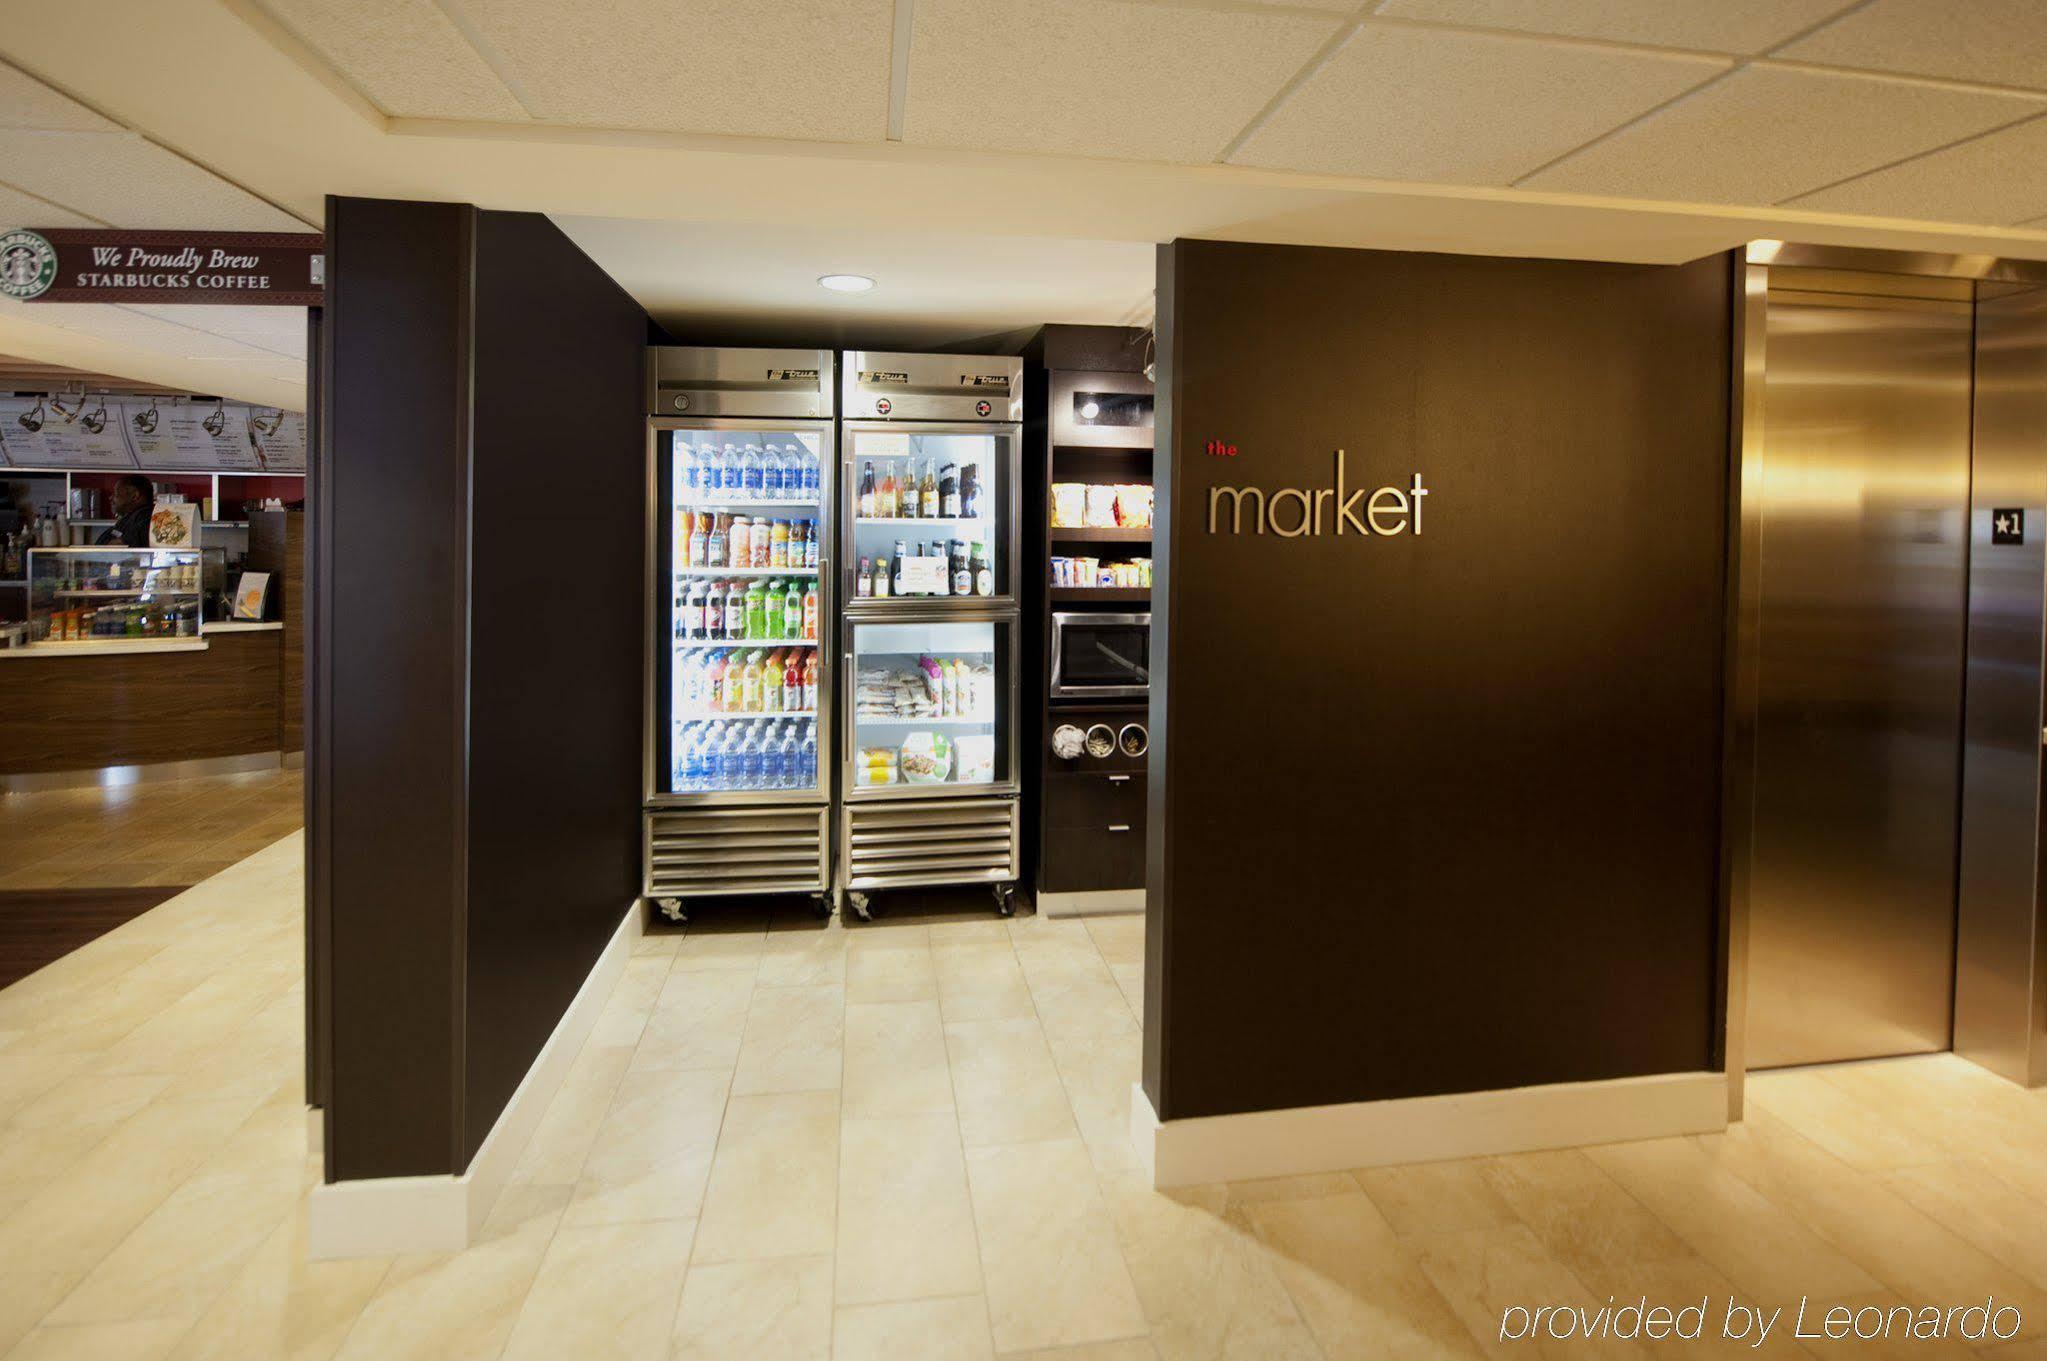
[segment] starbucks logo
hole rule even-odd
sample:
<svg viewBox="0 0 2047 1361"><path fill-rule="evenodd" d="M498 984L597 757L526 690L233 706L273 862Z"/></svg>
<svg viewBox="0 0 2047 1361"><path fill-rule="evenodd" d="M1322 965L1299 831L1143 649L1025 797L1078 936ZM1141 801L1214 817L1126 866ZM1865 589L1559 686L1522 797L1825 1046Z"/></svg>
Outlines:
<svg viewBox="0 0 2047 1361"><path fill-rule="evenodd" d="M20 300L32 299L44 293L54 282L57 270L56 251L44 237L32 231L17 228L0 236L0 294Z"/></svg>

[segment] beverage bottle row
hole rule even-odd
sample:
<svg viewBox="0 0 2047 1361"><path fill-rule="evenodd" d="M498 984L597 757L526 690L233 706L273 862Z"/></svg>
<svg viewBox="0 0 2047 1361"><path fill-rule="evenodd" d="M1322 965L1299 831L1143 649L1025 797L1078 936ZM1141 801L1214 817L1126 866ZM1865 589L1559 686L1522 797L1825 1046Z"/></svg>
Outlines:
<svg viewBox="0 0 2047 1361"><path fill-rule="evenodd" d="M817 641L820 635L820 600L817 579L746 581L693 580L677 586L675 638L687 641Z"/></svg>
<svg viewBox="0 0 2047 1361"><path fill-rule="evenodd" d="M679 466L679 485L698 496L774 500L818 500L821 484L820 458L799 442L787 444L700 440L693 446L678 435L675 445Z"/></svg>
<svg viewBox="0 0 2047 1361"><path fill-rule="evenodd" d="M910 595L993 596L994 580L992 565L983 542L958 540L930 542L929 547L898 540L891 556L859 560L854 590L858 598L881 598ZM940 575L935 589L908 589L904 580L906 562L928 556L945 560L945 571Z"/></svg>
<svg viewBox="0 0 2047 1361"><path fill-rule="evenodd" d="M816 789L818 753L814 728L807 724L757 720L734 723L720 721L686 724L676 748L674 779L677 788L686 791Z"/></svg>
<svg viewBox="0 0 2047 1361"><path fill-rule="evenodd" d="M951 518L980 518L981 496L978 467L971 463L960 465L949 462L940 467L935 459L922 463L914 458L908 460L904 475L899 482L892 463L886 462L878 481L872 460L864 462L857 492L857 516L862 519Z"/></svg>
<svg viewBox="0 0 2047 1361"><path fill-rule="evenodd" d="M708 650L681 663L677 673L677 707L685 713L711 713L814 715L818 703L819 663L815 650L723 648Z"/></svg>
<svg viewBox="0 0 2047 1361"><path fill-rule="evenodd" d="M677 528L678 553L689 568L761 568L816 571L819 566L821 547L816 521L805 519L777 519L701 511L679 510Z"/></svg>

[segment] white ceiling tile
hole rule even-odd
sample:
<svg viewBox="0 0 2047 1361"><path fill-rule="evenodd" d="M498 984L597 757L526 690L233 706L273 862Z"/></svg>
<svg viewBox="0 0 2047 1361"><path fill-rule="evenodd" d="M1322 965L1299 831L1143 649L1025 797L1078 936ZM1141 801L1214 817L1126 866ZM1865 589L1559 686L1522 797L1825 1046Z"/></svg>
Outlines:
<svg viewBox="0 0 2047 1361"><path fill-rule="evenodd" d="M1676 201L1772 204L2041 111L2047 104L2021 96L1961 91L1908 82L1755 66L1741 69L1523 181L1527 188Z"/></svg>
<svg viewBox="0 0 2047 1361"><path fill-rule="evenodd" d="M1574 37L1741 53L1761 52L1844 8L1852 0L1387 0L1377 14Z"/></svg>
<svg viewBox="0 0 2047 1361"><path fill-rule="evenodd" d="M1816 210L1945 221L2008 225L2038 216L2047 208L2047 117L2040 117L1789 201L1792 206Z"/></svg>
<svg viewBox="0 0 2047 1361"><path fill-rule="evenodd" d="M1022 7L1008 0L919 0L915 11L904 125L904 141L923 145L1184 162L1210 162L1340 27L1338 19L1286 13L1261 14L1091 0L1039 0Z"/></svg>
<svg viewBox="0 0 2047 1361"><path fill-rule="evenodd" d="M93 219L61 207L54 207L41 199L0 184L0 230L15 226L88 228L103 225ZM0 153L0 163L6 160L4 153Z"/></svg>
<svg viewBox="0 0 2047 1361"><path fill-rule="evenodd" d="M387 113L399 116L497 121L526 120L526 111L439 6L428 0L261 0L274 16Z"/></svg>
<svg viewBox="0 0 2047 1361"><path fill-rule="evenodd" d="M15 132L0 140L0 181L119 227L281 231L309 231L304 223L175 154L134 134Z"/></svg>
<svg viewBox="0 0 2047 1361"><path fill-rule="evenodd" d="M1262 167L1446 183L1502 185L1729 68L1727 59L1639 53L1586 45L1413 27L1368 25L1352 37L1248 139L1232 161Z"/></svg>
<svg viewBox="0 0 2047 1361"><path fill-rule="evenodd" d="M1846 15L1775 55L1814 62L2047 89L2047 4L2041 0L1878 0Z"/></svg>
<svg viewBox="0 0 2047 1361"><path fill-rule="evenodd" d="M306 312L303 307L243 306L216 304L126 304L128 310L195 330L214 334L272 354L304 360Z"/></svg>
<svg viewBox="0 0 2047 1361"><path fill-rule="evenodd" d="M119 131L119 126L33 77L11 66L0 63L0 129L56 131Z"/></svg>
<svg viewBox="0 0 2047 1361"><path fill-rule="evenodd" d="M609 0L600 14L567 12L558 0L462 0L463 9L502 61L537 118L588 126L844 141L881 140L886 132L894 0L700 0L684 5L671 0Z"/></svg>

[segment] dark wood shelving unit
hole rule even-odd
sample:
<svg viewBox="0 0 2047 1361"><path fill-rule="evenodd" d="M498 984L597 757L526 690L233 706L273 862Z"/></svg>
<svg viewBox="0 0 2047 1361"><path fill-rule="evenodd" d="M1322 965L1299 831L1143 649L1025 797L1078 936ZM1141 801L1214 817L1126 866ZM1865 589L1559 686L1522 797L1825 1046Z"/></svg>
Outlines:
<svg viewBox="0 0 2047 1361"><path fill-rule="evenodd" d="M1147 587L1056 587L1050 587L1050 598L1055 603L1085 603L1146 602L1150 600L1151 590Z"/></svg>
<svg viewBox="0 0 2047 1361"><path fill-rule="evenodd" d="M1054 542L1150 543L1153 531L1151 527L1134 528L1130 527L1096 528L1050 527L1049 538Z"/></svg>

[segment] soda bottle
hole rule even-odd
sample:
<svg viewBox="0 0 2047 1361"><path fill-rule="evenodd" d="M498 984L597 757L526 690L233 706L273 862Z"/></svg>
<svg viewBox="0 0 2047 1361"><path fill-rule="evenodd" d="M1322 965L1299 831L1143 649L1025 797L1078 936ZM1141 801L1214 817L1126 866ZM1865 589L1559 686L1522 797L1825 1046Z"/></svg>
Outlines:
<svg viewBox="0 0 2047 1361"><path fill-rule="evenodd" d="M819 661L817 653L813 648L805 660L803 685L804 693L802 710L814 714L818 708L819 672Z"/></svg>
<svg viewBox="0 0 2047 1361"><path fill-rule="evenodd" d="M701 582L690 582L686 588L676 624L677 637L687 640L703 637L704 590Z"/></svg>
<svg viewBox="0 0 2047 1361"><path fill-rule="evenodd" d="M742 461L733 442L727 442L722 445L719 461L720 465L720 491L727 496L738 496L744 494L744 470Z"/></svg>
<svg viewBox="0 0 2047 1361"><path fill-rule="evenodd" d="M743 607L740 631L736 636L748 640L755 640L765 638L765 588L763 583L757 580L747 587L743 595Z"/></svg>
<svg viewBox="0 0 2047 1361"><path fill-rule="evenodd" d="M725 598L725 638L736 641L746 639L746 597L742 582L734 581L728 585Z"/></svg>
<svg viewBox="0 0 2047 1361"><path fill-rule="evenodd" d="M819 639L820 601L818 583L812 579L804 593L801 608L801 637L812 642Z"/></svg>
<svg viewBox="0 0 2047 1361"><path fill-rule="evenodd" d="M780 637L795 639L809 636L805 631L806 610L804 593L799 589L798 583L790 582L785 595Z"/></svg>
<svg viewBox="0 0 2047 1361"><path fill-rule="evenodd" d="M770 443L766 445L763 460L762 494L764 499L779 500L784 496L784 482L785 466L779 445Z"/></svg>
<svg viewBox="0 0 2047 1361"><path fill-rule="evenodd" d="M858 598L869 598L872 594L873 584L871 580L872 562L868 557L862 557L859 562L855 587L855 593Z"/></svg>

